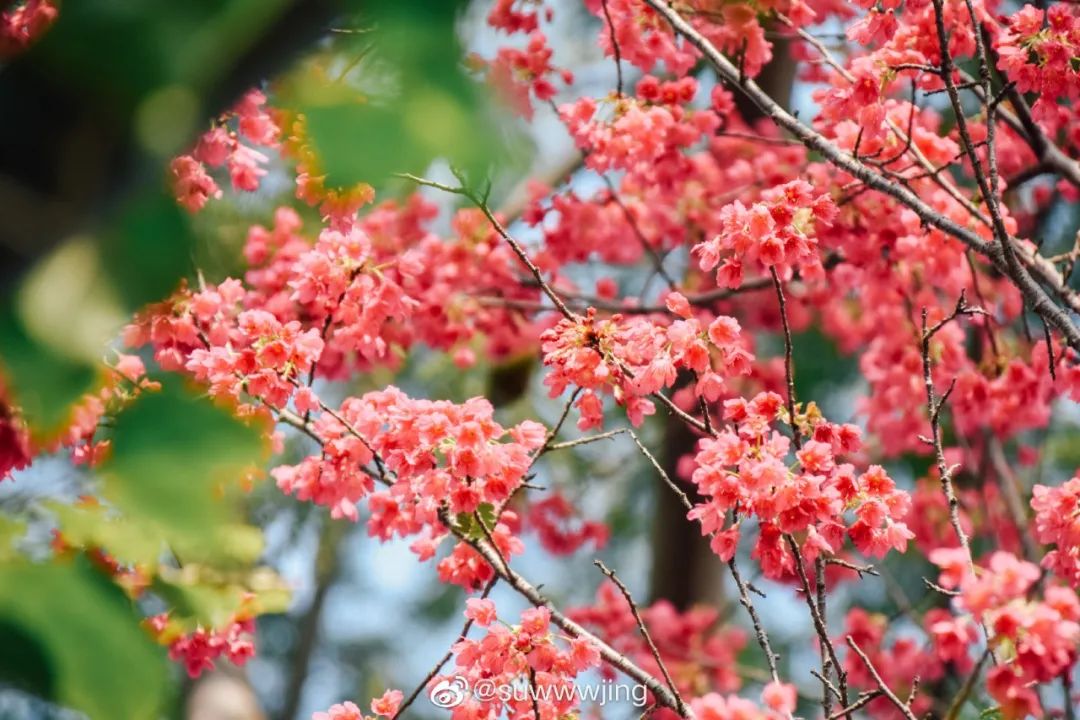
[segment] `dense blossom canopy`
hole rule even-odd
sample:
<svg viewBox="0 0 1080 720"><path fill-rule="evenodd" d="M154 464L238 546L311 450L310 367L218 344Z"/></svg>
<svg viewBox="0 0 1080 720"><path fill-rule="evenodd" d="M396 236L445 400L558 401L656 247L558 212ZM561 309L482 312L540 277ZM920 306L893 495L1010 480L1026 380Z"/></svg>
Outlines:
<svg viewBox="0 0 1080 720"><path fill-rule="evenodd" d="M594 666L647 684L657 712L710 720L791 717L799 698L777 663L745 573L790 584L805 605L822 656L823 698L800 703L814 717L912 718L987 694L1005 718L1044 717L1068 698L1080 648L1080 479L1031 474L1056 408L1080 400L1080 295L1069 285L1077 247L1053 255L1041 247L1047 207L1080 198L1080 9L1066 2L1016 8L995 0L771 0L762 3L638 0L585 0L601 51L620 64L619 85L601 97L580 94L544 35L553 9L532 0L496 0L488 18L506 45L475 66L526 120L553 106L588 170L607 178L600 190L534 183L521 213L503 217L472 187L446 187L468 200L440 235L430 195L382 200L369 185L329 186L299 109L275 106L273 86L249 92L167 170L177 203L196 214L231 190L257 191L273 158L282 157L294 173L296 198L323 217L318 227L287 206L246 233L244 274L215 282L193 281L135 316L99 392L84 399L60 437L32 441L15 410L0 417L0 469L6 474L61 446L92 466L110 451L97 426L133 398L156 390L139 357L187 377L242 417L258 419L279 450L287 433L307 436L310 454L269 470L280 491L328 508L332 517L364 522L375 539L406 538L419 561L435 560L438 577L467 591L466 631L428 685L452 676L565 687ZM574 424L582 433L627 432L659 473L658 492L675 492L734 578L752 633L703 608L681 612L663 600L639 610L612 572L591 607L558 610L513 565L533 538L550 554L568 556L605 544L608 530L559 491L529 484L545 455L574 446ZM567 408L558 422L499 423L492 402L415 397L393 386L330 401L329 382L396 368L418 346L449 355L459 367L532 355L542 366L543 386ZM885 617L854 605L830 625L844 585L882 581L868 561L924 557L931 604L910 610L914 634L894 634ZM826 419L813 398L800 396L792 346L811 327L857 361L863 381L852 417ZM164 614L147 623L194 676L222 656L239 663L251 655L252 614L240 608L229 623L176 636ZM753 82L777 56L780 37L812 89L816 115L800 118L777 106ZM535 701L467 700L452 710L455 720L508 717L553 720L581 710L571 695ZM697 445L666 474L634 430L661 414L693 431ZM30 2L4 17L6 49L48 26L51 4ZM390 690L366 712L349 702L315 715L316 720L394 717L413 700ZM735 669L735 654L756 641L769 667L756 690ZM495 582L506 583L536 607L509 618L487 596ZM887 472L890 461L911 454L924 458L925 476L909 482ZM619 278L630 267L644 268L663 289L639 297ZM580 285L582 264L603 269L593 288ZM742 93L758 108L755 117L741 115L735 100ZM817 37L822 26L845 28L838 42Z"/></svg>

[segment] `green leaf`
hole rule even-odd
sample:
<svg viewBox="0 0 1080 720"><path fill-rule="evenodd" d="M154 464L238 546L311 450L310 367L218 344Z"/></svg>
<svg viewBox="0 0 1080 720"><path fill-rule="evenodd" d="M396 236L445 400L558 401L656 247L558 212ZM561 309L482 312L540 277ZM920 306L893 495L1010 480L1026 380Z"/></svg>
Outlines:
<svg viewBox="0 0 1080 720"><path fill-rule="evenodd" d="M165 568L152 580L151 590L164 599L173 612L172 618L181 620L190 631L197 625L221 628L232 619L239 608L245 605L260 614L284 612L288 608L291 596L287 583L271 568L263 566L240 572L223 572L218 568L189 563L178 569Z"/></svg>
<svg viewBox="0 0 1080 720"><path fill-rule="evenodd" d="M15 559L18 554L15 546L26 536L27 525L24 520L4 516L0 516L0 562L6 562Z"/></svg>
<svg viewBox="0 0 1080 720"><path fill-rule="evenodd" d="M164 549L161 538L137 518L118 517L102 505L66 505L54 503L47 506L54 515L65 542L73 546L83 548L102 548L119 561L128 564L156 564Z"/></svg>
<svg viewBox="0 0 1080 720"><path fill-rule="evenodd" d="M467 538L475 540L483 536L472 515L468 513L458 513L455 518L455 523L457 527Z"/></svg>
<svg viewBox="0 0 1080 720"><path fill-rule="evenodd" d="M30 336L22 323L10 308L0 309L0 363L4 376L4 383L14 405L20 408L34 438L40 440L50 437L68 420L73 405L79 398L93 388L96 376L95 371L91 365L72 358Z"/></svg>
<svg viewBox="0 0 1080 720"><path fill-rule="evenodd" d="M336 68L330 73L305 67L281 87L284 104L298 109L307 118L307 133L329 187L350 187L361 181L377 185L398 172L422 172L435 158L443 158L472 175L479 175L504 151L483 88L466 74L463 64L464 55L456 36L455 22L462 3L453 0L437 3L403 0L396 2L365 3L355 16L344 23L357 32L340 34L326 56L326 67Z"/></svg>
<svg viewBox="0 0 1080 720"><path fill-rule="evenodd" d="M164 179L161 186L132 199L101 242L103 262L124 305L130 309L136 309L147 303L159 301L177 289L180 279L193 273L193 261L195 242L189 219L173 199L163 192Z"/></svg>
<svg viewBox="0 0 1080 720"><path fill-rule="evenodd" d="M163 650L154 644L139 625L139 616L121 590L91 568L84 559L70 564L9 564L0 566L0 672L5 680L16 682L47 699L85 712L93 720L152 720L158 717L166 687L166 667Z"/></svg>
<svg viewBox="0 0 1080 720"><path fill-rule="evenodd" d="M489 503L480 503L476 512L483 525L489 532L493 530L496 524L497 520L494 504Z"/></svg>
<svg viewBox="0 0 1080 720"><path fill-rule="evenodd" d="M494 529L497 520L494 506L488 502L479 504L475 513L459 513L455 519L456 524L463 534L470 540L477 541L482 539Z"/></svg>
<svg viewBox="0 0 1080 720"><path fill-rule="evenodd" d="M201 538L213 537L210 529L230 520L237 510L236 496L242 477L264 459L266 447L258 429L243 423L227 410L182 389L175 380L165 379L160 392L146 392L116 418L112 436L112 455L101 468L105 482L104 495L125 513L142 519L165 533L165 537L195 543Z"/></svg>

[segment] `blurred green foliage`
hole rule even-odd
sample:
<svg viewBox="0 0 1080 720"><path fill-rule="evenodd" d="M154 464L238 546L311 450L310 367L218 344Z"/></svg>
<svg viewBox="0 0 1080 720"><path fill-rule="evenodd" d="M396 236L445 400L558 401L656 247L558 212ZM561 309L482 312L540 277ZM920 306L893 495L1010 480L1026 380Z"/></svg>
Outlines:
<svg viewBox="0 0 1080 720"><path fill-rule="evenodd" d="M166 168L241 92L267 78L273 102L305 114L309 136L331 186L382 185L397 172L421 172L441 158L477 179L507 155L491 106L466 64L454 27L465 2L310 0L105 0L94 3L63 2L58 22L38 45L10 67L0 67L0 104L11 109L0 128L26 142L4 173L67 209L70 216L11 247L32 269L0 289L0 363L3 404L18 408L37 445L48 448L64 428L81 398L97 389L118 331L134 312L196 278L200 224L178 208L169 191ZM278 575L259 564L265 549L261 530L247 523L241 484L267 458L261 432L172 378L161 377L161 391L144 391L100 428L94 439L112 442L107 460L84 481L98 501L42 502L36 507L60 533L65 551L51 562L31 563L24 556L28 524L0 518L0 683L12 683L51 701L85 712L93 720L160 718L171 688L163 651L138 624L143 614L165 606L183 629L226 623L247 596L260 612L282 612L290 597ZM115 578L85 557L139 567L148 586L137 607ZM509 364L499 405L520 400L528 385L530 363ZM331 5L342 10L321 39L294 30L293 18L323 14ZM72 204L61 188L71 182L86 191ZM483 532L476 518L466 517L474 534ZM485 522L493 521L489 505L481 513ZM234 258L219 261L235 273Z"/></svg>
<svg viewBox="0 0 1080 720"><path fill-rule="evenodd" d="M93 720L149 720L158 717L167 685L165 654L139 626L139 616L121 590L83 560L67 563L33 564L18 561L0 565L0 667L3 677L42 697L83 711Z"/></svg>
<svg viewBox="0 0 1080 720"><path fill-rule="evenodd" d="M216 540L206 536L206 529L228 521L230 503L221 500L235 496L240 489L237 479L258 466L266 454L259 430L241 423L227 410L185 392L175 381L165 380L161 392L145 392L128 408L117 417L111 434L113 446L111 456L100 469L105 479L105 495L122 510L155 525L165 538L176 538L189 543Z"/></svg>
<svg viewBox="0 0 1080 720"><path fill-rule="evenodd" d="M360 182L379 186L395 173L423 171L435 158L442 158L474 177L480 177L507 149L500 136L484 91L465 69L463 53L454 30L455 20L465 3L459 0L432 3L419 0L405 0L396 2L349 3L354 10L341 23L326 50L315 56L282 82L276 92L285 105L296 109L306 117L308 134L329 187L348 187Z"/></svg>
<svg viewBox="0 0 1080 720"><path fill-rule="evenodd" d="M119 129L126 129L137 118L143 102L176 87L196 98L184 124L154 130L171 132L172 153L181 150L208 113L210 94L228 82L228 74L247 51L258 42L268 27L291 3L287 0L101 0L94 2L64 2L58 22L32 51L46 67L91 96L94 105L111 113Z"/></svg>
<svg viewBox="0 0 1080 720"><path fill-rule="evenodd" d="M6 387L15 389L16 401L29 424L33 436L41 437L51 435L68 417L71 404L91 389L97 375L89 363L71 359L55 349L33 339L10 307L0 308L0 345L3 362L3 379Z"/></svg>

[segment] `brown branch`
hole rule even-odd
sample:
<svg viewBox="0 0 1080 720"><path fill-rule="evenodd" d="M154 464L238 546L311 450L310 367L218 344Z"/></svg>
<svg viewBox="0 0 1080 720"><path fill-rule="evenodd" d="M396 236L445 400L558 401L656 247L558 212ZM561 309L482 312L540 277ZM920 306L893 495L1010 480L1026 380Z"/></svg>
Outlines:
<svg viewBox="0 0 1080 720"><path fill-rule="evenodd" d="M693 509L694 505L687 495L671 478L652 454L640 440L637 435L631 430L629 433L634 442L644 456L650 463L656 471L662 480L675 494L683 506L688 512Z"/></svg>
<svg viewBox="0 0 1080 720"><path fill-rule="evenodd" d="M548 451L552 443L557 436L564 424L574 403L582 392L581 388L575 388L570 397L565 404L556 423L547 434L544 445L534 455L533 462Z"/></svg>
<svg viewBox="0 0 1080 720"><path fill-rule="evenodd" d="M875 681L881 693L890 700L907 720L918 720L910 708L910 707L893 692L884 681L878 671L867 656L850 635L846 637L846 642L859 657Z"/></svg>
<svg viewBox="0 0 1080 720"><path fill-rule="evenodd" d="M827 715L827 720L838 720L841 718L850 716L850 714L868 704L877 698L883 695L882 690L875 690L861 694L856 700L846 707L830 715Z"/></svg>
<svg viewBox="0 0 1080 720"><path fill-rule="evenodd" d="M623 79L621 63L621 53L617 39L614 24L609 13L608 4L608 0L602 0L602 9L608 28L610 40L612 46L617 76L617 93L620 98L624 95Z"/></svg>
<svg viewBox="0 0 1080 720"><path fill-rule="evenodd" d="M687 711L685 704L640 614L639 610L628 589L625 585L617 576L614 571L610 569L598 559L593 562L604 575L608 577L618 588L626 600L638 626L640 634L646 642L672 693L679 704L678 712L685 717Z"/></svg>
<svg viewBox="0 0 1080 720"><path fill-rule="evenodd" d="M1071 346L1080 347L1080 330L1065 311L1053 302L1039 284L1025 273L1017 274L1006 259L1004 245L986 242L972 229L961 225L928 205L911 189L895 183L843 151L819 133L787 112L752 80L742 77L738 69L706 38L691 25L683 16L664 0L644 0L647 4L668 21L677 33L683 36L702 53L723 81L739 89L772 121L795 136L808 148L818 152L833 165L875 190L891 197L914 212L924 223L948 234L988 257L998 269L1010 277L1034 310L1048 320L1066 339ZM1045 267L1027 260L1028 265L1045 282L1054 277L1059 281L1052 285L1061 296L1060 274L1047 275ZM1070 293L1063 296L1072 308L1080 308L1080 299Z"/></svg>
<svg viewBox="0 0 1080 720"><path fill-rule="evenodd" d="M779 682L779 675L777 667L777 656L773 651L765 629L749 595L749 585L742 577L734 558L727 563L739 592L740 602L750 616L757 642L765 655L770 672L773 681ZM683 506L688 512L694 508L693 504L687 495L671 478L645 446L641 443L636 434L631 431L630 434L638 448L654 467L661 479L675 494Z"/></svg>
<svg viewBox="0 0 1080 720"><path fill-rule="evenodd" d="M838 690L840 701L846 707L849 703L847 684L847 675L839 661L836 650L828 631L826 620L812 593L803 563L803 559L797 541L789 534L783 535L794 557L794 563L806 603L810 613L815 630L818 636L823 667L823 677L829 677L827 668L830 664L835 670L837 678Z"/></svg>
<svg viewBox="0 0 1080 720"><path fill-rule="evenodd" d="M630 430L627 428L619 428L614 430L591 436L584 437L559 443L554 443L547 446L547 451L552 451L571 448L595 442L613 438Z"/></svg>
<svg viewBox="0 0 1080 720"><path fill-rule="evenodd" d="M939 398L936 392L931 374L930 343L932 339L941 329L961 315L986 314L981 308L972 307L967 304L965 293L962 291L955 307L951 313L932 326L928 327L928 311L924 306L922 313L921 353L923 369L923 377L927 400L931 435L929 439L923 438L933 449L943 491L948 501L950 523L967 557L970 571L974 573L974 563L967 535L961 524L959 514L959 502L951 479L957 466L948 467L944 454L940 424L940 414L952 390L953 385Z"/></svg>
<svg viewBox="0 0 1080 720"><path fill-rule="evenodd" d="M786 300L782 285L775 267L770 266L770 273L778 299L784 338L784 356L785 376L787 391L786 401L788 413L788 421L792 430L792 437L796 450L800 450L802 446L801 437L801 432L798 426L796 414L796 399L794 379L792 336L788 319Z"/></svg>

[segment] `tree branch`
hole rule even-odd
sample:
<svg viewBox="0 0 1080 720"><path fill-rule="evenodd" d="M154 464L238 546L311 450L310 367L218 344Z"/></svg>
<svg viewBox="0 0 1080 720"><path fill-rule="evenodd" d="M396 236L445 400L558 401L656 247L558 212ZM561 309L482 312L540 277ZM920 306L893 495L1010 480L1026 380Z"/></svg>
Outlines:
<svg viewBox="0 0 1080 720"><path fill-rule="evenodd" d="M948 234L988 257L999 270L1011 278L1035 312L1039 313L1065 337L1069 345L1080 348L1080 330L1065 311L1050 299L1040 285L1025 273L1018 275L1007 261L1003 245L985 242L974 230L963 226L930 207L911 190L893 182L843 151L819 133L790 114L763 91L754 81L747 78L706 38L665 0L644 0L647 4L668 21L676 32L684 37L701 52L723 81L741 91L772 121L795 136L808 148L818 152L833 165L871 188L891 197L914 212L924 223ZM1062 293L1063 285L1059 282L1052 285L1073 310L1080 310L1080 299L1070 292ZM1026 257L1024 261L1046 283L1054 276L1060 281L1060 274L1046 275L1045 269Z"/></svg>

